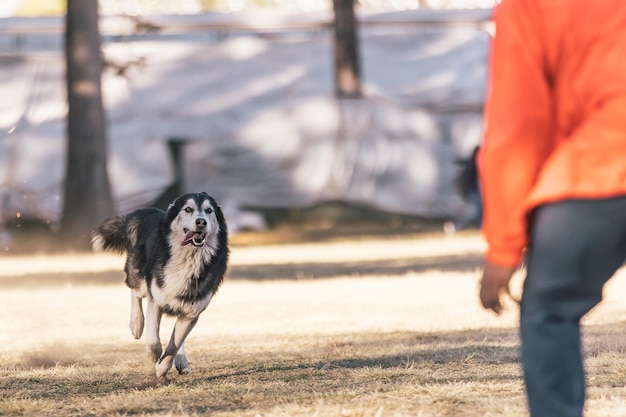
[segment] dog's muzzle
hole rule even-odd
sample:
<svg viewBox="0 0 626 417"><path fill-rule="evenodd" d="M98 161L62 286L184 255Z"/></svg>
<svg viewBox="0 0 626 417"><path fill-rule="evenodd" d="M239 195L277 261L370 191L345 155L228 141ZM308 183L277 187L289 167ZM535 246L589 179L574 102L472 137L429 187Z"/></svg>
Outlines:
<svg viewBox="0 0 626 417"><path fill-rule="evenodd" d="M195 230L190 230L185 228L184 230L185 234L184 238L181 244L183 246L191 244L195 247L202 247L204 244L206 236L206 232Z"/></svg>

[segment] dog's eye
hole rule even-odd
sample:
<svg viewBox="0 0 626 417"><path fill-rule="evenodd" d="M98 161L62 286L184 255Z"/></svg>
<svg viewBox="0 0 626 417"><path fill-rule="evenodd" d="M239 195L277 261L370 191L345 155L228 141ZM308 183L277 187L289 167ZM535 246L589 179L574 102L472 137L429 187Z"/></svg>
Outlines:
<svg viewBox="0 0 626 417"><path fill-rule="evenodd" d="M194 211L191 207L187 207L183 210L187 213L192 213Z"/></svg>
<svg viewBox="0 0 626 417"><path fill-rule="evenodd" d="M206 214L210 214L213 213L213 209L212 208L208 208L205 210Z"/></svg>

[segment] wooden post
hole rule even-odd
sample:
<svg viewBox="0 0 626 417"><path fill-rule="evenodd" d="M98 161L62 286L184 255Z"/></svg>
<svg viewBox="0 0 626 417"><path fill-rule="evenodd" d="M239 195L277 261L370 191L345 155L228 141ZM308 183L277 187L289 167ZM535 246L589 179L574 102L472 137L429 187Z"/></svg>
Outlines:
<svg viewBox="0 0 626 417"><path fill-rule="evenodd" d="M335 45L335 75L336 93L339 98L359 98L362 96L359 48L357 22L354 10L354 0L333 0L334 11L335 19L334 23Z"/></svg>
<svg viewBox="0 0 626 417"><path fill-rule="evenodd" d="M113 205L107 170L107 150L106 123L102 100L101 85L101 73L103 65L100 36L98 26L98 0L68 0L65 37L67 96L68 100L66 173L64 192L64 202L61 223L61 232L64 236L64 242L71 246L82 246L89 241L89 232L103 220L113 214Z"/></svg>

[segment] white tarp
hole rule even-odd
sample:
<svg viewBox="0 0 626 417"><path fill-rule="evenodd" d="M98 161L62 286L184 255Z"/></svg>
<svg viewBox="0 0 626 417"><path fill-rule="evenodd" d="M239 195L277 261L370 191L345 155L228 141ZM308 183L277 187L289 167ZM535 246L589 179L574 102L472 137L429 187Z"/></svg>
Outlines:
<svg viewBox="0 0 626 417"><path fill-rule="evenodd" d="M188 191L207 191L228 207L303 207L329 200L356 202L395 212L433 217L464 217L469 209L455 191L456 159L469 156L478 143L481 129L481 110L485 86L488 33L471 27L441 26L382 25L361 28L360 42L365 99L338 101L334 96L332 34L326 30L260 36L242 33L219 36L200 33L166 37L109 39L104 46L106 60L117 63L133 62L121 76L108 69L102 78L110 144L109 171L117 210L121 212L151 203L174 179L166 143L169 138L185 138L191 142L185 147L185 183ZM57 34L21 43L18 52L0 54L0 182L0 221L17 215L45 219L53 224L60 219L63 189L66 109L63 59ZM0 42L10 52L13 40ZM385 14L371 17L384 21Z"/></svg>

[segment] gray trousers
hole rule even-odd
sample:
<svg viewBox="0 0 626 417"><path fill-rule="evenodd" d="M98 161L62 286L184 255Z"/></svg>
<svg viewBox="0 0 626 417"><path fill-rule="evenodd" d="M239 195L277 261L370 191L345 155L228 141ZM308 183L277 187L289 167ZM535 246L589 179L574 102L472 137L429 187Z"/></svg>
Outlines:
<svg viewBox="0 0 626 417"><path fill-rule="evenodd" d="M626 196L608 199L568 200L542 206L534 212L527 255L527 275L522 296L520 321L521 353L529 409L532 417L582 417L585 395L585 378L581 345L580 319L602 299L602 290L604 285L626 259Z"/></svg>

